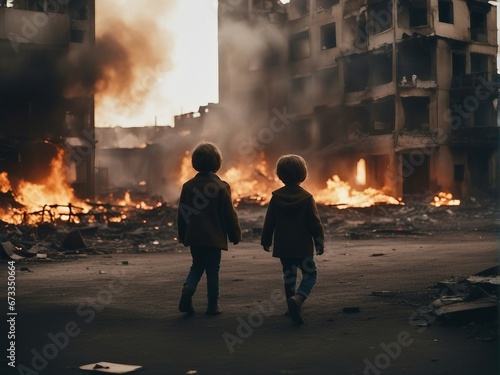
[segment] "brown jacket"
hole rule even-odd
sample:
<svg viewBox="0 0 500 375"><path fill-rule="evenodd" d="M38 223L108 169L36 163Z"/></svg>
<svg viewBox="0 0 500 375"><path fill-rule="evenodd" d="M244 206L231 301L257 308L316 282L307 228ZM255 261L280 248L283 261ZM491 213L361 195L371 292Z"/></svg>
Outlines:
<svg viewBox="0 0 500 375"><path fill-rule="evenodd" d="M324 232L315 201L312 195L300 186L285 186L273 192L266 215L261 240L262 246L271 246L274 234L273 257L306 257L313 256L313 242L317 249L323 247L324 241Z"/></svg>
<svg viewBox="0 0 500 375"><path fill-rule="evenodd" d="M238 218L232 202L230 186L213 173L198 173L195 177L189 180L183 185L180 197L177 219L179 241L186 246L206 246L228 250L228 240L234 243L241 241L241 231Z"/></svg>

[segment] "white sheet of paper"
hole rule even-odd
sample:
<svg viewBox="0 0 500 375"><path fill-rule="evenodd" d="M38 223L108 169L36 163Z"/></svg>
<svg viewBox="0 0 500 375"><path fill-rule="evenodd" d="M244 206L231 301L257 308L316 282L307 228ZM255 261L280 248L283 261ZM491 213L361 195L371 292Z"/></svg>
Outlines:
<svg viewBox="0 0 500 375"><path fill-rule="evenodd" d="M130 365L119 364L107 362L98 362L90 364L79 367L82 370L95 371L104 373L123 374L135 371L142 368L142 366ZM103 366L95 369L96 365Z"/></svg>

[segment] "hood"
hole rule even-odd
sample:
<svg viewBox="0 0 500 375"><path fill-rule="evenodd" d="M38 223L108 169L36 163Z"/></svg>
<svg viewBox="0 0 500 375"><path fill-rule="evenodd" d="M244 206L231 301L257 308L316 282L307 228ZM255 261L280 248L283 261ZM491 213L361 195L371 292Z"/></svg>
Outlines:
<svg viewBox="0 0 500 375"><path fill-rule="evenodd" d="M296 210L308 201L312 196L312 195L300 186L285 186L277 190L272 193L275 204L279 207L286 210L291 212Z"/></svg>

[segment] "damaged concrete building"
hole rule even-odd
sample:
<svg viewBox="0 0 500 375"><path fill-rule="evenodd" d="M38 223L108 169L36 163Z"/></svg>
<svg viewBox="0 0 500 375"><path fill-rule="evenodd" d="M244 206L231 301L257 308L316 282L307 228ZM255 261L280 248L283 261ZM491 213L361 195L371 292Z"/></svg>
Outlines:
<svg viewBox="0 0 500 375"><path fill-rule="evenodd" d="M72 185L76 194L81 197L94 197L94 93L90 75L82 67L82 56L89 56L87 51L95 46L95 0L9 0L0 2L0 170L8 172L11 181L24 180L36 182L47 175L51 161L59 149L65 149Z"/></svg>
<svg viewBox="0 0 500 375"><path fill-rule="evenodd" d="M285 5L278 1L250 0L219 0L219 54L220 104L231 104L236 98L249 103L247 115L258 129L272 124L273 109L286 110L292 119L287 129L265 151L283 146L289 151L297 152L319 166L324 175L338 174L345 180L352 181L359 158L365 159L367 168L367 186L378 188L386 187L395 197L446 190L461 198L480 192L494 193L499 187L499 129L497 121L498 80L497 75L497 21L496 8L484 0L402 0L398 2L387 0L292 0ZM263 53L245 56L235 47L240 36L235 25L264 29L271 27L282 34L287 43L276 42L277 37L267 38L259 50ZM245 37L239 40L244 47L252 49L252 41ZM253 113L267 114L259 117Z"/></svg>

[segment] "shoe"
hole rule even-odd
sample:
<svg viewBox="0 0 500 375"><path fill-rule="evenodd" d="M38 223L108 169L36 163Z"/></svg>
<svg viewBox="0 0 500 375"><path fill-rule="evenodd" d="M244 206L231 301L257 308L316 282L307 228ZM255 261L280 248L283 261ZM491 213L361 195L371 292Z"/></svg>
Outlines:
<svg viewBox="0 0 500 375"><path fill-rule="evenodd" d="M218 315L222 313L222 310L219 305L217 300L209 300L207 309L205 314L208 315Z"/></svg>
<svg viewBox="0 0 500 375"><path fill-rule="evenodd" d="M289 298L288 298L287 302L288 306L288 310L290 314L290 316L294 322L300 325L304 323L301 313L302 305L305 299L302 295L298 294L295 294L295 295Z"/></svg>
<svg viewBox="0 0 500 375"><path fill-rule="evenodd" d="M185 313L189 314L193 314L194 310L192 304L192 297L194 294L195 290L188 286L189 285L184 285L182 292L181 298L179 304L179 311Z"/></svg>

